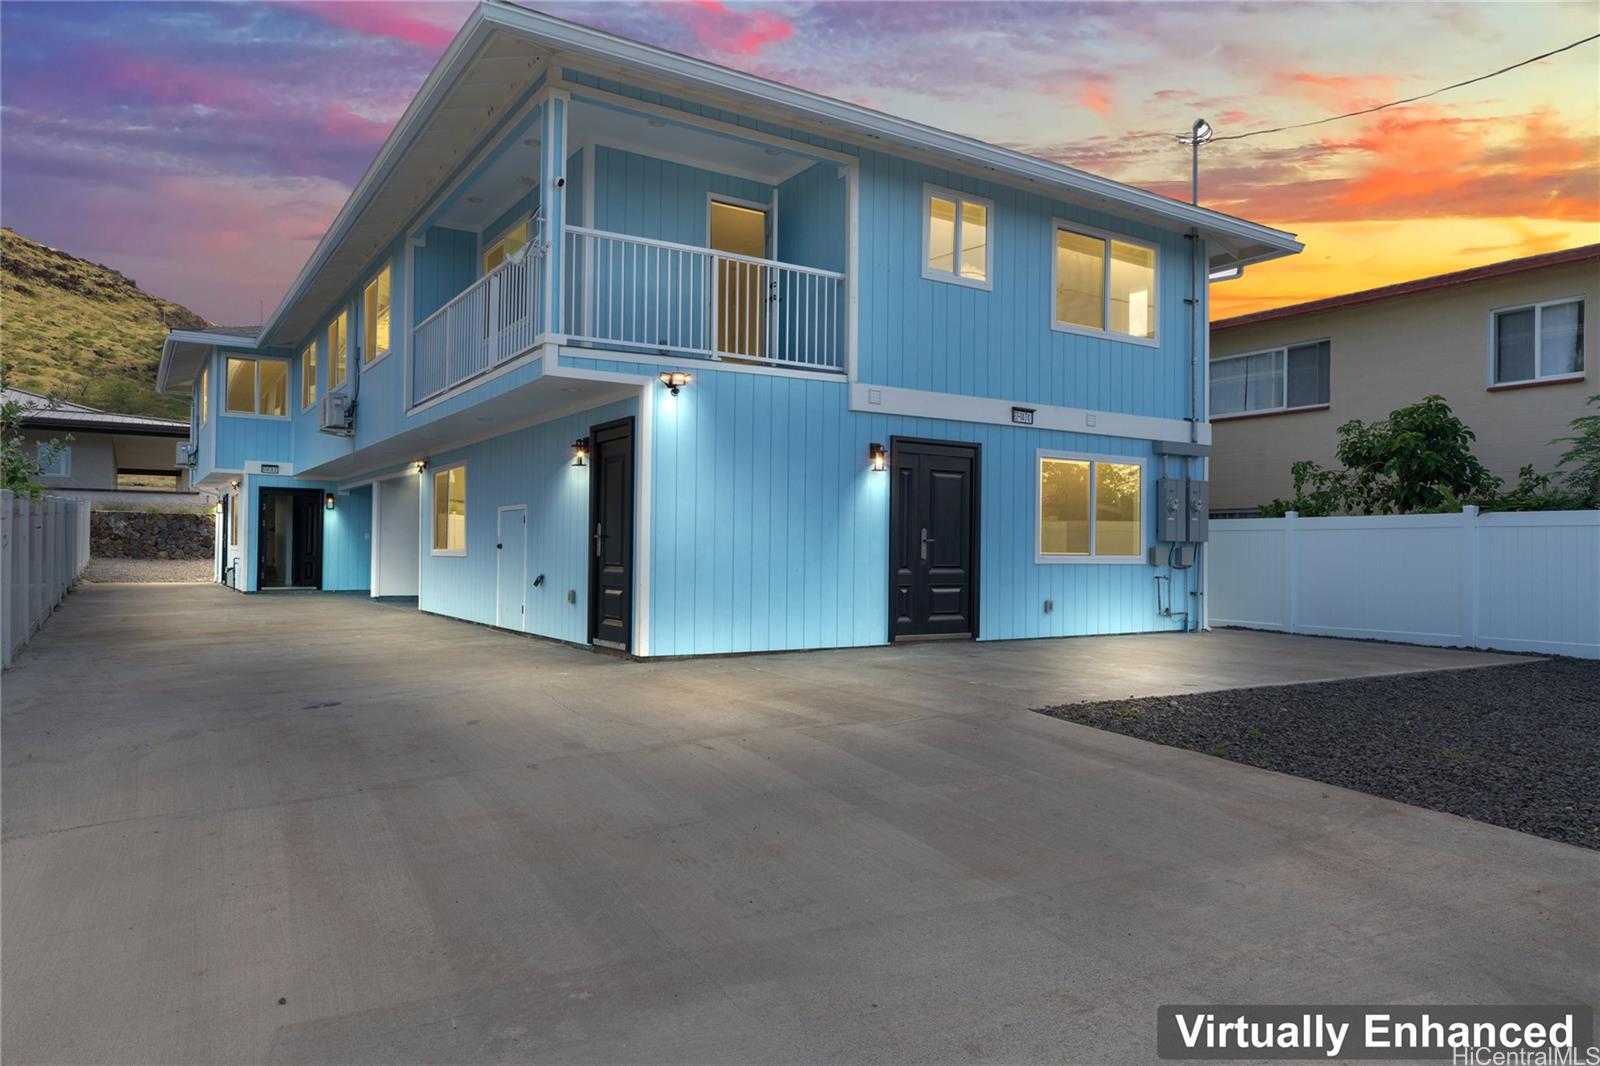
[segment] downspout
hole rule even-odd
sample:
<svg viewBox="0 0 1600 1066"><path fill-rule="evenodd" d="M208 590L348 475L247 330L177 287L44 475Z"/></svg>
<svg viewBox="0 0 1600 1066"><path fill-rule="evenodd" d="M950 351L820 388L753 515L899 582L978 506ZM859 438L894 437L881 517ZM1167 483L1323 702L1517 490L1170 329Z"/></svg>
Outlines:
<svg viewBox="0 0 1600 1066"><path fill-rule="evenodd" d="M1199 445L1199 387L1201 343L1201 330L1208 327L1204 321L1199 285L1203 265L1200 256L1200 235L1197 228L1192 228L1188 235L1190 247L1189 302L1191 313L1190 346L1190 409L1189 414L1190 444ZM1196 543L1191 595L1195 602L1189 612L1192 623L1192 633L1202 631L1202 611L1204 600L1204 543ZM1186 479L1193 479L1199 464L1194 457L1185 458Z"/></svg>

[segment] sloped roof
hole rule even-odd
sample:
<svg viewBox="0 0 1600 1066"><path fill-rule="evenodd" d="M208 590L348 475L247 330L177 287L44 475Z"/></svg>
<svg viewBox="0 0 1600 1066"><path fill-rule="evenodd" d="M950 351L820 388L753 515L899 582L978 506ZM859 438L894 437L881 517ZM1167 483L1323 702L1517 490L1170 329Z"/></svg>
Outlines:
<svg viewBox="0 0 1600 1066"><path fill-rule="evenodd" d="M1213 334L1265 322L1300 317L1370 303L1388 300L1553 267L1600 259L1600 244L1592 244L1529 256L1286 306L1249 313L1212 322L1210 329Z"/></svg>
<svg viewBox="0 0 1600 1066"><path fill-rule="evenodd" d="M3 391L3 402L24 404L36 408L23 414L21 425L42 428L76 428L84 431L125 432L180 436L188 436L190 424L186 421L102 411L85 405L61 401L53 405L47 396L6 386Z"/></svg>

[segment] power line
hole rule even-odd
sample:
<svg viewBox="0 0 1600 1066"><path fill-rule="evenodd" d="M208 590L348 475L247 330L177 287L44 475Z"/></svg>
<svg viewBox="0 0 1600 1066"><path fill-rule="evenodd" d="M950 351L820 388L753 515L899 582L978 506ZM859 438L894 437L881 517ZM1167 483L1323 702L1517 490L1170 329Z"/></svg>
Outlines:
<svg viewBox="0 0 1600 1066"><path fill-rule="evenodd" d="M1600 39L1600 34L1595 34L1568 44L1485 74L1449 85L1418 95L1343 114L1326 117L1310 121L1228 135L1213 135L1212 142L1243 139L1273 133L1305 128L1359 116L1427 99L1448 91L1481 82Z"/></svg>

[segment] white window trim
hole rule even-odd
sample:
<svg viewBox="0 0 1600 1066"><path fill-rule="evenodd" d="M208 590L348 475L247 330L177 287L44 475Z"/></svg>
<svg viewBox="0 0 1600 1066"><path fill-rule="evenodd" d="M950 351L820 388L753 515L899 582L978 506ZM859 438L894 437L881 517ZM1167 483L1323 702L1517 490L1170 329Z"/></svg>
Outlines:
<svg viewBox="0 0 1600 1066"><path fill-rule="evenodd" d="M324 394L343 393L349 389L353 371L351 355L351 327L354 317L348 302L345 307L333 315L323 324L318 342L324 346L326 356L327 368L325 376L327 383ZM333 358L332 344L328 343L331 326L342 314L345 320L344 337L344 352L345 376L336 387L332 382ZM323 373L319 366L319 374Z"/></svg>
<svg viewBox="0 0 1600 1066"><path fill-rule="evenodd" d="M467 461L460 461L436 468L429 466L426 472L429 477L428 518L428 534L430 555L438 557L463 557L467 556L468 527L465 520L463 526L463 546L458 549L442 549L433 547L435 534L434 522L435 518L434 504L435 500L436 479L439 474L447 473L456 469L467 470ZM467 504L470 515L470 499Z"/></svg>
<svg viewBox="0 0 1600 1066"><path fill-rule="evenodd" d="M61 469L57 471L48 471L41 469L40 477L63 478L71 477L72 448L70 444L63 444L57 452L56 457L61 463ZM38 454L49 446L49 441L38 441L35 447L35 463L39 461Z"/></svg>
<svg viewBox="0 0 1600 1066"><path fill-rule="evenodd" d="M361 310L360 321L363 344L361 370L369 369L385 359L393 352L396 346L395 292L392 261L388 261L370 276L365 284L361 285L360 306ZM389 271L390 279L390 346L369 360L365 357L365 336L367 327L366 298L367 290L385 270Z"/></svg>
<svg viewBox="0 0 1600 1066"><path fill-rule="evenodd" d="M320 373L321 367L319 358L316 368L312 370L312 383L311 396L309 402L303 401L300 409L302 413L309 411L316 407L321 393ZM306 355L316 351L318 347L318 342L314 340L302 349L298 362L300 366L302 383L301 388L301 397L305 396L304 380L306 368Z"/></svg>
<svg viewBox="0 0 1600 1066"><path fill-rule="evenodd" d="M221 413L227 417L236 418L248 418L285 421L291 419L292 405L286 398L285 411L282 415L268 414L260 412L261 397L260 364L264 362L273 362L285 365L286 383L286 392L293 379L292 360L277 357L248 355L230 355L224 354L221 377L224 388L221 395L222 409ZM254 403L256 410L252 412L243 412L227 410L227 384L226 363L229 358L250 360L255 366Z"/></svg>
<svg viewBox="0 0 1600 1066"><path fill-rule="evenodd" d="M1150 518L1148 512L1149 491L1149 460L1142 457L1036 449L1033 467L1033 522L1035 529L1035 563L1044 565L1146 565L1149 547ZM1089 485L1090 551L1085 555L1044 553L1042 549L1042 481L1043 463L1047 460L1071 460L1091 463ZM1101 462L1140 466L1140 549L1137 555L1095 555L1097 528L1095 516L1097 482L1093 465Z"/></svg>
<svg viewBox="0 0 1600 1066"><path fill-rule="evenodd" d="M1572 303L1586 303L1582 294L1561 298L1506 306L1491 309L1488 314L1487 381L1490 389L1527 384L1557 383L1584 380L1587 376L1589 353L1585 345L1585 367L1582 371L1562 374L1540 375L1539 371L1542 343L1542 317L1544 308ZM1499 382L1495 377L1495 363L1498 315L1529 309L1535 310L1533 366L1534 377ZM1584 307L1584 330L1588 327L1589 309Z"/></svg>
<svg viewBox="0 0 1600 1066"><path fill-rule="evenodd" d="M1223 421L1260 415L1325 409L1331 407L1331 337L1321 337L1315 339L1294 341L1268 348L1213 357L1208 368L1208 383L1212 376L1212 368L1221 363L1272 353L1282 353L1284 371L1284 403L1280 406L1249 409L1221 414L1207 414L1210 421ZM1290 348L1320 344L1325 342L1330 344L1329 400L1312 404L1288 405L1288 374L1287 353Z"/></svg>
<svg viewBox="0 0 1600 1066"><path fill-rule="evenodd" d="M993 291L995 214L993 201L983 197L935 185L931 183L924 183L921 211L921 271L923 279L988 291ZM961 251L962 207L965 202L983 206L986 210L987 228L985 252L985 278L981 280L962 276L959 271ZM954 202L956 206L953 238L955 272L940 271L931 267L929 261L931 238L931 200L934 196Z"/></svg>
<svg viewBox="0 0 1600 1066"><path fill-rule="evenodd" d="M1160 346L1160 274L1162 251L1160 246L1149 241L1056 217L1052 219L1048 251L1050 262L1048 304L1050 311L1051 329L1055 331L1155 348ZM1057 235L1062 229L1085 236L1134 245L1151 251L1154 257L1152 273L1151 305L1153 337L1145 338L1106 329L1094 329L1060 321L1055 317L1058 279ZM1107 253L1102 277L1103 295L1103 321L1110 322L1110 251L1107 243Z"/></svg>

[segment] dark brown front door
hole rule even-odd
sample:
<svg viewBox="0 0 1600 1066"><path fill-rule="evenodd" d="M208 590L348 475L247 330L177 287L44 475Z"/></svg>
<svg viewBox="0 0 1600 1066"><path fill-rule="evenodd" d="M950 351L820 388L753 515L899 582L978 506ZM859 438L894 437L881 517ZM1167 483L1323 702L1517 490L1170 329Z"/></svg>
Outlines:
<svg viewBox="0 0 1600 1066"><path fill-rule="evenodd" d="M633 419L629 418L591 428L590 572L589 595L590 640L594 643L631 651L634 493Z"/></svg>
<svg viewBox="0 0 1600 1066"><path fill-rule="evenodd" d="M978 446L965 444L897 439L891 443L890 564L890 639L917 636L976 637L977 580Z"/></svg>

